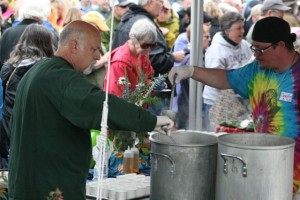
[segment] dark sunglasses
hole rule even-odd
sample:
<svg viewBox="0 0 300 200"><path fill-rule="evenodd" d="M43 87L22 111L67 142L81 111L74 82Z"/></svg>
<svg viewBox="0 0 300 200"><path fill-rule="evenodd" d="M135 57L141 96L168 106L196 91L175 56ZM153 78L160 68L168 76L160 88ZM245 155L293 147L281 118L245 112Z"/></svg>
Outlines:
<svg viewBox="0 0 300 200"><path fill-rule="evenodd" d="M150 48L151 50L155 48L156 48L157 44L155 43L156 44L151 43L153 44L147 43L142 43L141 45L140 43L140 47L143 49L147 49Z"/></svg>

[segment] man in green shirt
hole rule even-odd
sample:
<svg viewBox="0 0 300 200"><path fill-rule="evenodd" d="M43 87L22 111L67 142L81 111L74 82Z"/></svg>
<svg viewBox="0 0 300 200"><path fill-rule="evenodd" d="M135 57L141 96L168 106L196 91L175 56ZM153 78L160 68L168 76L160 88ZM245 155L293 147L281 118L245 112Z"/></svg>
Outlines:
<svg viewBox="0 0 300 200"><path fill-rule="evenodd" d="M67 200L85 200L85 183L88 173L91 156L91 142L90 129L100 129L103 105L105 98L105 93L90 83L83 75L90 72L94 62L100 59L99 51L101 40L99 32L93 25L83 21L73 21L63 29L60 35L58 50L53 58L43 60L32 67L20 81L16 94L15 103L11 118L11 126L9 132L10 141L9 180L9 199L16 200L39 200L46 199L50 192L59 189L62 193L63 198ZM137 131L150 131L155 130L167 133L174 124L169 118L160 116L156 117L145 110L109 94L108 101L109 110L107 126L111 129Z"/></svg>

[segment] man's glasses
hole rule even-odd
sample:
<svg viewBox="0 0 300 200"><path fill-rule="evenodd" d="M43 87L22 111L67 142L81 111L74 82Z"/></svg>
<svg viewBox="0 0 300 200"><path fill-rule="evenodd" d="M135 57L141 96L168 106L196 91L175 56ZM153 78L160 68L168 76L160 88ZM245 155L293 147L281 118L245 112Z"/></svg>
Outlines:
<svg viewBox="0 0 300 200"><path fill-rule="evenodd" d="M276 46L276 44L272 44L266 47L261 49L257 49L252 45L251 44L250 48L253 53L257 53L258 55L262 55L263 53L269 49L274 46Z"/></svg>
<svg viewBox="0 0 300 200"><path fill-rule="evenodd" d="M203 38L210 39L210 35L203 35Z"/></svg>
<svg viewBox="0 0 300 200"><path fill-rule="evenodd" d="M157 44L156 43L152 44L154 43L150 44L152 43L140 43L140 47L143 49L148 49L149 47L152 51L155 47L156 49Z"/></svg>

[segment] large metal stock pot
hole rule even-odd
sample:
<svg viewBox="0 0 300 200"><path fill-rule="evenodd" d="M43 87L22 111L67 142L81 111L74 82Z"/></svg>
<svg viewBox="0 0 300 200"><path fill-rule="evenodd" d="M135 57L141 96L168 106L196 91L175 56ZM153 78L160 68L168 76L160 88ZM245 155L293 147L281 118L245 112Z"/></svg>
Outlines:
<svg viewBox="0 0 300 200"><path fill-rule="evenodd" d="M218 137L218 150L217 167L216 200L292 200L293 179L294 140L290 138L268 134L252 133L242 134L227 134Z"/></svg>
<svg viewBox="0 0 300 200"><path fill-rule="evenodd" d="M217 137L213 135L190 131L179 131L172 133L171 137L157 133L150 136L151 146L151 187L150 196L151 200L215 200L215 194L216 165L217 155Z"/></svg>

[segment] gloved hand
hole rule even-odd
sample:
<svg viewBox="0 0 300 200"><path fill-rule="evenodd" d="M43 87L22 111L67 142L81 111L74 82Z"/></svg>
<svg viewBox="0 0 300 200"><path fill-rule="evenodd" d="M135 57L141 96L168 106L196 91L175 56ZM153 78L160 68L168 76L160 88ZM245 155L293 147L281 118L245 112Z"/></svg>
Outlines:
<svg viewBox="0 0 300 200"><path fill-rule="evenodd" d="M171 83L171 84L175 84L179 83L182 79L186 79L191 77L193 75L194 71L194 67L192 66L183 66L181 67L173 67L169 73L168 77Z"/></svg>
<svg viewBox="0 0 300 200"><path fill-rule="evenodd" d="M171 132L171 129L174 125L174 123L169 117L165 116L157 116L157 121L156 126L154 130L155 131L160 132L158 133L166 134L170 136Z"/></svg>

